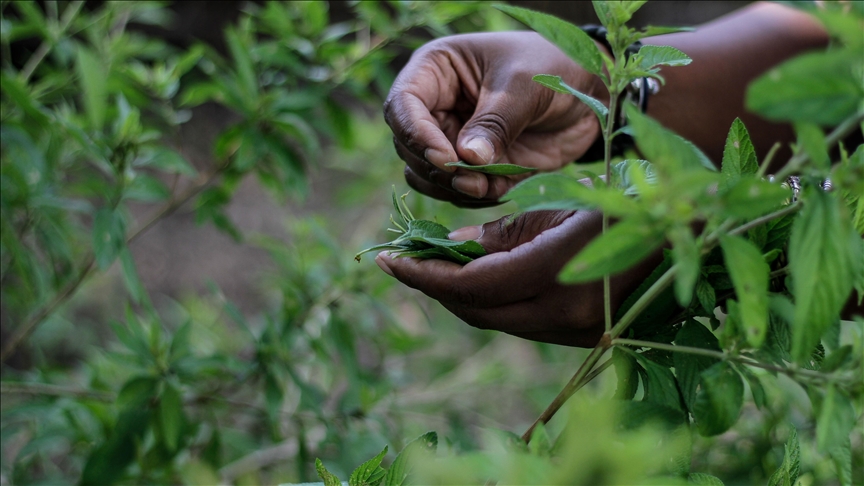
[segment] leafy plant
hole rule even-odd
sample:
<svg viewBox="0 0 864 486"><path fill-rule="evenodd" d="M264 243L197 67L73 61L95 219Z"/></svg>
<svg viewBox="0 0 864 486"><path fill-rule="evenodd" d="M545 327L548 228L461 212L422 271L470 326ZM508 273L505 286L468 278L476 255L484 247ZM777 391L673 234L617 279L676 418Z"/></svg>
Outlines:
<svg viewBox="0 0 864 486"><path fill-rule="evenodd" d="M390 221L396 227L387 230L399 234L395 240L368 248L355 255L355 260L360 261L362 254L372 251L390 250L395 256L422 258L439 258L461 263L466 263L486 254L482 246L474 241L454 241L447 238L451 231L442 225L432 221L415 219L405 201L407 193L397 198L395 186L393 188L392 202L397 215L396 221L391 214Z"/></svg>

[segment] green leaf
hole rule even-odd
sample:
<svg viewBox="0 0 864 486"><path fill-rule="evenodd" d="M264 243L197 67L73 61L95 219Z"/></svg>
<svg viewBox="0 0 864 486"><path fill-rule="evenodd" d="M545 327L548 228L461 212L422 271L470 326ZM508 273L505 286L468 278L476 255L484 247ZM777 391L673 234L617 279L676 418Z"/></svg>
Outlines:
<svg viewBox="0 0 864 486"><path fill-rule="evenodd" d="M638 52L639 55L637 67L641 70L646 71L658 65L679 66L689 65L693 60L683 52L671 46L643 45Z"/></svg>
<svg viewBox="0 0 864 486"><path fill-rule="evenodd" d="M436 432L430 431L411 441L397 456L387 471L384 481L385 486L403 486L411 471L416 462L425 457L433 457L437 449L438 439Z"/></svg>
<svg viewBox="0 0 864 486"><path fill-rule="evenodd" d="M348 482L350 486L375 486L384 478L386 471L380 465L388 450L386 445L381 452L371 459L358 466L352 473Z"/></svg>
<svg viewBox="0 0 864 486"><path fill-rule="evenodd" d="M230 28L225 31L225 36L236 70L237 79L246 103L250 106L257 100L258 94L258 82L248 48L244 43L241 35L236 28Z"/></svg>
<svg viewBox="0 0 864 486"><path fill-rule="evenodd" d="M138 304L146 295L146 291L141 282L131 253L126 246L120 252L119 256L121 262L123 279L127 289L134 303Z"/></svg>
<svg viewBox="0 0 864 486"><path fill-rule="evenodd" d="M737 181L727 190L720 194L721 210L725 216L741 219L749 219L764 215L770 212L780 209L784 201L788 201L792 194L792 190L779 184L748 177Z"/></svg>
<svg viewBox="0 0 864 486"><path fill-rule="evenodd" d="M695 30L695 28L689 27L680 27L658 26L647 26L640 34L641 38L656 36L660 35L676 33L683 32L691 32Z"/></svg>
<svg viewBox="0 0 864 486"><path fill-rule="evenodd" d="M659 174L669 178L681 172L703 168L713 171L717 170L711 161L694 145L661 125L655 120L643 114L633 106L626 106L627 118L634 131L637 145L640 150L654 166Z"/></svg>
<svg viewBox="0 0 864 486"><path fill-rule="evenodd" d="M614 398L624 400L632 400L636 393L638 388L638 379L637 364L635 360L629 353L625 352L619 347L614 347L612 354L612 362L615 369L617 380L617 385Z"/></svg>
<svg viewBox="0 0 864 486"><path fill-rule="evenodd" d="M108 268L125 246L125 224L121 215L117 212L107 208L104 208L97 211L94 217L92 232L93 249L96 261L100 269L104 270Z"/></svg>
<svg viewBox="0 0 864 486"><path fill-rule="evenodd" d="M125 189L123 193L123 198L148 202L158 202L164 200L170 196L170 191L162 182L155 178L144 174L139 173Z"/></svg>
<svg viewBox="0 0 864 486"><path fill-rule="evenodd" d="M602 188L589 188L574 178L560 174L540 174L525 180L510 189L503 199L509 201L513 201L524 211L551 210L571 210L601 208L608 214L616 216L622 216L640 212L640 205L631 198L624 195L621 191Z"/></svg>
<svg viewBox="0 0 864 486"><path fill-rule="evenodd" d="M336 476L329 472L323 464L320 458L316 458L315 463L316 471L318 475L322 480L325 486L342 486L341 482Z"/></svg>
<svg viewBox="0 0 864 486"><path fill-rule="evenodd" d="M714 289L710 284L706 278L698 278L696 285L696 292L697 298L704 311L710 316L714 314L714 310L716 307L716 294Z"/></svg>
<svg viewBox="0 0 864 486"><path fill-rule="evenodd" d="M596 75L603 75L602 58L599 50L594 41L583 31L579 27L550 15L545 14L522 8L506 5L496 5L496 8L528 26L561 49L565 54L589 72Z"/></svg>
<svg viewBox="0 0 864 486"><path fill-rule="evenodd" d="M708 474L702 473L689 473L687 480L688 484L700 485L707 486L724 486L724 483L718 478L714 476Z"/></svg>
<svg viewBox="0 0 864 486"><path fill-rule="evenodd" d="M155 147L144 156L133 162L137 166L143 166L155 168L163 172L179 174L194 177L198 173L181 154L169 148L161 147Z"/></svg>
<svg viewBox="0 0 864 486"><path fill-rule="evenodd" d="M855 425L857 417L851 399L833 383L829 383L820 404L814 407L818 413L816 420L816 440L818 450L824 453L844 444Z"/></svg>
<svg viewBox="0 0 864 486"><path fill-rule="evenodd" d="M736 372L725 362L719 362L702 373L700 383L701 390L697 394L693 410L694 419L701 436L711 436L721 434L730 428L737 420L742 408L744 387L740 375Z"/></svg>
<svg viewBox="0 0 864 486"><path fill-rule="evenodd" d="M744 175L756 174L759 167L754 148L750 138L749 133L740 118L736 118L733 122L728 133L724 149L721 167L721 173L723 176L723 186L728 187L733 185Z"/></svg>
<svg viewBox="0 0 864 486"><path fill-rule="evenodd" d="M827 171L830 167L830 161L824 134L821 128L813 123L800 122L795 124L795 129L799 148L803 150L809 157L816 168L823 171Z"/></svg>
<svg viewBox="0 0 864 486"><path fill-rule="evenodd" d="M675 293L678 303L683 307L687 307L692 299L695 284L700 275L701 257L699 248L689 226L685 225L676 225L667 232L667 236L673 245L672 252L675 263L679 267L675 279Z"/></svg>
<svg viewBox="0 0 864 486"><path fill-rule="evenodd" d="M160 399L159 410L159 417L165 444L169 451L176 451L182 437L183 428L185 420L183 410L183 405L182 398L178 390L170 384L166 382Z"/></svg>
<svg viewBox="0 0 864 486"><path fill-rule="evenodd" d="M800 471L800 448L796 428L790 425L790 436L784 446L784 459L777 471L769 478L768 486L796 486Z"/></svg>
<svg viewBox="0 0 864 486"><path fill-rule="evenodd" d="M643 353L631 353L641 366L640 373L643 379L644 393L643 401L649 402L664 406L678 411L682 411L682 398L676 385L676 381L674 376L669 368L662 366L649 359Z"/></svg>
<svg viewBox="0 0 864 486"><path fill-rule="evenodd" d="M626 219L614 225L604 234L594 239L568 263L564 267L557 278L563 283L580 283L599 279L606 275L613 275L629 268L642 260L658 248L663 242L663 232L658 230L652 225L636 219Z"/></svg>
<svg viewBox="0 0 864 486"><path fill-rule="evenodd" d="M525 167L514 164L502 164L474 165L468 164L462 161L446 163L447 166L456 167L472 171L490 175L502 176L523 174L533 172L537 170L537 168Z"/></svg>
<svg viewBox="0 0 864 486"><path fill-rule="evenodd" d="M768 312L768 275L770 270L761 253L752 243L740 237L724 235L721 239L721 245L725 261L738 299L741 316L741 322L748 343L758 349L764 341L767 330Z"/></svg>
<svg viewBox="0 0 864 486"><path fill-rule="evenodd" d="M864 89L856 72L861 72L863 60L860 52L853 49L838 49L803 54L795 57L770 70L749 85L746 96L746 107L773 121L805 122L825 126L833 126L855 113L864 94Z"/></svg>
<svg viewBox="0 0 864 486"><path fill-rule="evenodd" d="M82 44L78 43L76 51L77 57L77 66L81 90L83 94L85 110L93 129L100 130L104 124L106 109L108 72L100 57Z"/></svg>
<svg viewBox="0 0 864 486"><path fill-rule="evenodd" d="M746 379L752 394L755 405L761 410L766 406L767 400L763 385L758 376L751 371L747 366L739 365L735 365L735 369Z"/></svg>
<svg viewBox="0 0 864 486"><path fill-rule="evenodd" d="M691 413L695 408L697 390L701 375L707 369L719 362L716 358L682 352L673 352L673 358L675 371L684 402ZM721 351L717 339L705 326L692 319L688 319L675 336L675 345L706 349L716 351Z"/></svg>
<svg viewBox="0 0 864 486"><path fill-rule="evenodd" d="M830 455L837 471L837 477L841 486L851 486L853 478L852 473L852 459L851 440L848 436L843 444L835 447L829 451L829 456Z"/></svg>
<svg viewBox="0 0 864 486"><path fill-rule="evenodd" d="M805 192L806 203L799 217L794 223L789 244L789 264L791 271L793 292L796 300L794 319L792 329L792 356L798 363L805 363L809 358L812 350L819 342L822 335L836 319L852 290L853 279L862 264L860 256L860 237L854 230L841 202L829 193L816 189Z"/></svg>
<svg viewBox="0 0 864 486"><path fill-rule="evenodd" d="M552 442L545 427L541 421L534 429L528 443L528 449L530 454L537 456L547 456L550 454L552 447Z"/></svg>
<svg viewBox="0 0 864 486"><path fill-rule="evenodd" d="M155 398L157 390L158 382L156 378L149 376L140 376L128 380L124 385L118 395L116 406L121 409L129 409L148 406L149 402Z"/></svg>
<svg viewBox="0 0 864 486"><path fill-rule="evenodd" d="M532 79L536 82L546 87L558 92L572 95L576 97L592 109L597 117L601 127L601 131L605 131L608 114L608 109L603 103L596 99L575 89L564 83L561 77L547 74L537 74Z"/></svg>
<svg viewBox="0 0 864 486"><path fill-rule="evenodd" d="M648 0L626 1L628 0L618 1L601 1L595 0L591 2L602 24L610 29L619 26L623 26L641 6L645 4Z"/></svg>

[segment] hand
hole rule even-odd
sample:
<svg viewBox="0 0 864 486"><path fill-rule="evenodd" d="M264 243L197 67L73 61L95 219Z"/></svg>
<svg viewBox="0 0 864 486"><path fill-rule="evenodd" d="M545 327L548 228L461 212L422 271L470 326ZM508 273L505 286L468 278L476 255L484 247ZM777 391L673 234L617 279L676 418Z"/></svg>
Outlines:
<svg viewBox="0 0 864 486"><path fill-rule="evenodd" d="M451 240L476 239L489 254L463 266L449 261L390 257L386 252L378 255L376 262L384 271L406 284L441 302L443 306L470 325L483 329L496 330L531 340L583 347L593 347L604 333L603 288L602 281L567 286L556 281L562 267L591 240L601 232L601 214L595 211L540 211L521 214L508 224L509 216L480 226L462 228L451 233ZM661 261L663 255L659 251L631 269L611 278L611 300L613 313Z"/></svg>
<svg viewBox="0 0 864 486"><path fill-rule="evenodd" d="M393 131L397 153L406 163L405 176L409 185L424 194L462 206L475 207L494 205L521 177L490 176L445 166L447 162L463 160L471 164L512 163L548 171L555 170L583 155L600 134L599 124L592 111L575 97L555 92L532 81L535 74L558 74L571 86L600 99L609 98L601 81L585 71L552 44L531 31L458 35L433 41L417 51L396 79L385 103L385 119Z"/></svg>

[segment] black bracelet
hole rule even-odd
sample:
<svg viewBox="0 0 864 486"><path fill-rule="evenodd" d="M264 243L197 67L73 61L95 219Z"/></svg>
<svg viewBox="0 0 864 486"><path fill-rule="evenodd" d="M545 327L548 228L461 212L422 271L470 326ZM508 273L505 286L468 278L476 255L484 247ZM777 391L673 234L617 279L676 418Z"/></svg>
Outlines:
<svg viewBox="0 0 864 486"><path fill-rule="evenodd" d="M622 108L626 101L632 101L636 103L642 113L647 111L649 95L657 93L659 85L654 78L640 78L629 84L625 91L625 97L618 105L613 118L614 122L613 131L618 130L627 123ZM590 147L575 163L592 162L604 159L605 152L604 141L602 133ZM629 134L621 133L614 138L611 145L611 156L620 156L635 146L634 140ZM611 54L612 49L607 37L607 31L604 27L596 25L585 25L580 28L594 40L604 45ZM626 48L625 54L627 58L638 52L642 45L638 40Z"/></svg>

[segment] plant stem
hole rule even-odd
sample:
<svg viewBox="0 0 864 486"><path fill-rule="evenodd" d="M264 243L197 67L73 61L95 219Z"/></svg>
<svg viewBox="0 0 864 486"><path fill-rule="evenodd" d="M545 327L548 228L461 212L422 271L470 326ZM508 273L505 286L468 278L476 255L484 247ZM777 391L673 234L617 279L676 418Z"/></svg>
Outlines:
<svg viewBox="0 0 864 486"><path fill-rule="evenodd" d="M622 345L655 349L666 351L683 353L710 357L725 361L730 361L754 367L760 368L785 374L793 378L797 376L806 377L826 381L836 381L838 376L817 371L793 367L784 367L761 362L742 356L728 354L721 351L716 351L708 349L637 340L619 338L612 341L613 345Z"/></svg>
<svg viewBox="0 0 864 486"><path fill-rule="evenodd" d="M19 75L22 81L26 83L35 70L50 51L52 47L52 43L45 39L39 46L32 56L28 60ZM83 0L77 0L68 5L63 14L60 27L57 36L62 36L85 3Z"/></svg>
<svg viewBox="0 0 864 486"><path fill-rule="evenodd" d="M864 120L864 112L858 112L845 120L839 125L829 134L825 137L826 146L830 148L855 130L860 123ZM804 163L810 159L807 153L802 150L793 156L786 165L774 178L782 180L798 171Z"/></svg>
<svg viewBox="0 0 864 486"><path fill-rule="evenodd" d="M42 322L55 312L58 307L69 300L92 273L95 268L95 256L92 251L85 256L79 268L83 268L78 276L69 282L45 305L32 314L25 322L16 328L14 332L4 344L0 356L0 363L4 363L11 356L24 340L28 338ZM199 183L189 189L177 198L173 198L145 223L129 233L126 239L127 246L161 220L170 215L186 202L195 196L212 183L215 179L228 165L227 163L222 165L207 176Z"/></svg>
<svg viewBox="0 0 864 486"><path fill-rule="evenodd" d="M780 142L776 142L771 148L760 166L756 174L756 178L760 179L764 177L766 172L772 161L777 152L782 145Z"/></svg>
<svg viewBox="0 0 864 486"><path fill-rule="evenodd" d="M801 201L796 201L782 209L761 217L755 219L739 226L733 229L728 232L729 235L738 235L773 220L795 212L801 209L802 205ZM705 243L714 245L720 239L715 237L714 241L709 242L707 239Z"/></svg>
<svg viewBox="0 0 864 486"><path fill-rule="evenodd" d="M611 175L611 146L613 137L612 134L615 123L615 115L617 108L619 93L610 91L610 105L603 135L604 139L604 155L605 181L607 186L611 186L612 182ZM603 278L604 318L605 328L605 332L609 332L612 327L611 294L611 277L607 273ZM609 218L605 211L602 215L602 234L606 234L609 226Z"/></svg>
<svg viewBox="0 0 864 486"><path fill-rule="evenodd" d="M532 435L535 428L540 424L546 424L572 395L609 366L612 362L608 360L595 369L592 369L608 348L604 343L608 344L610 341L601 339L601 343L595 347L573 376L550 404L526 431L521 437L524 442L528 443Z"/></svg>
<svg viewBox="0 0 864 486"><path fill-rule="evenodd" d="M115 393L97 390L82 389L42 383L13 382L5 381L0 383L0 394L18 394L41 395L64 397L72 397L82 399L91 399L106 402L113 402L116 398Z"/></svg>

